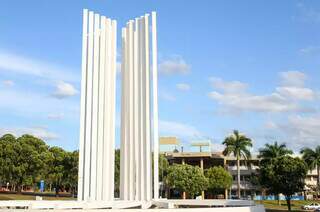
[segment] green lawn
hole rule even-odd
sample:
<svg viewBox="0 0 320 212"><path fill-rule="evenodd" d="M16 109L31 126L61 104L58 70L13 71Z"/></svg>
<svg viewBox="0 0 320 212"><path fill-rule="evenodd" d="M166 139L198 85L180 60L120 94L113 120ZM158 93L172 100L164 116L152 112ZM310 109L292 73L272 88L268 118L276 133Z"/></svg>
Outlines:
<svg viewBox="0 0 320 212"><path fill-rule="evenodd" d="M265 200L263 201L254 201L258 204L263 204L267 210L267 212L274 212L287 211L287 206L286 201L280 201L280 205L278 205L278 201L276 200ZM319 202L320 204L320 201L311 201L297 200L293 200L291 206L293 211L297 211L295 212L301 211L305 211L301 209L301 206L309 204L313 202Z"/></svg>
<svg viewBox="0 0 320 212"><path fill-rule="evenodd" d="M36 197L31 195L15 194L8 194L0 193L0 200L35 200L36 198ZM43 196L43 200L75 200L75 198L69 197L63 197Z"/></svg>

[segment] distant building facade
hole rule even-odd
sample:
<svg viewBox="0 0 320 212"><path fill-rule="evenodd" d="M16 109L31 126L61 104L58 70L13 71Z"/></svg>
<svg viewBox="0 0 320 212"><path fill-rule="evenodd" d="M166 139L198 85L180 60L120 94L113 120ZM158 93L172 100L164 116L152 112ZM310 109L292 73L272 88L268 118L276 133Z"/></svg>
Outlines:
<svg viewBox="0 0 320 212"><path fill-rule="evenodd" d="M169 162L169 164L187 164L195 166L199 166L203 170L211 167L218 166L222 166L232 175L233 179L233 183L230 189L225 192L224 197L231 198L235 198L237 194L237 162L235 157L228 156L224 156L221 152L184 152L182 146L177 138L173 137L160 138L160 148L161 152L165 155ZM259 167L259 158L256 156L252 156L251 159L246 161L242 159L240 162L240 178L241 196L245 198L249 198L254 199L262 195L262 189L251 179L255 176L257 176ZM315 169L307 172L307 176L305 180L306 187L305 188L306 193L305 198L311 199L313 195L308 195L311 189L316 186L317 182L317 170ZM204 191L203 196L204 198L208 198L208 193L207 195Z"/></svg>

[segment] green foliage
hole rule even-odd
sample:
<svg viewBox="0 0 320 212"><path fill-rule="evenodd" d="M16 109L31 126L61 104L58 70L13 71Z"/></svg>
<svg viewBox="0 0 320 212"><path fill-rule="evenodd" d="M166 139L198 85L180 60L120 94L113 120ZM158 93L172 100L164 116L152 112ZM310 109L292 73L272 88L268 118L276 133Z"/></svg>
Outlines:
<svg viewBox="0 0 320 212"><path fill-rule="evenodd" d="M185 164L182 165L178 164L174 164L168 168L167 181L168 185L176 189L181 192L187 192L192 198L193 196L201 193L201 191L206 190L206 189L208 185L208 180L204 175L199 167L189 165Z"/></svg>
<svg viewBox="0 0 320 212"><path fill-rule="evenodd" d="M160 154L159 157L159 180L161 181L165 180L164 179L167 174L168 169L169 165L169 163L165 156L163 155L165 154Z"/></svg>
<svg viewBox="0 0 320 212"><path fill-rule="evenodd" d="M120 184L120 149L116 149L115 152L115 191L118 195L119 194Z"/></svg>
<svg viewBox="0 0 320 212"><path fill-rule="evenodd" d="M233 179L229 172L224 169L224 168L220 166L218 167L213 167L206 170L205 175L207 177L208 181L208 189L214 193L215 194L219 194L225 190L223 189L228 189L231 187Z"/></svg>
<svg viewBox="0 0 320 212"><path fill-rule="evenodd" d="M30 135L22 135L21 137L17 138L9 134L0 137L0 183L4 183L8 182L17 187L18 192L20 192L23 185L33 186L38 184L40 180L45 180L45 184L53 184L57 187L64 186L70 188L75 188L77 184L78 166L78 152L68 152L58 147L50 147L42 140Z"/></svg>
<svg viewBox="0 0 320 212"><path fill-rule="evenodd" d="M276 194L281 193L285 195L288 203L288 208L290 212L291 208L290 202L291 197L295 192L299 192L303 191L304 187L304 180L306 176L308 168L304 161L299 158L294 158L290 156L283 156L277 158L271 159L269 164L263 164L260 168L260 181L263 186L267 188L271 193Z"/></svg>
<svg viewBox="0 0 320 212"><path fill-rule="evenodd" d="M260 149L259 148L259 153L258 158L262 158L261 163L270 163L272 160L273 159L281 157L286 155L290 155L293 153L292 150L288 149L285 144L280 144L280 145L276 142L273 143L275 144L265 144L265 147Z"/></svg>
<svg viewBox="0 0 320 212"><path fill-rule="evenodd" d="M251 139L242 134L238 133L240 132L236 130L234 130L232 135L226 137L222 144L226 146L223 152L223 155L228 156L232 154L237 160L237 190L238 196L240 199L240 159L242 158L246 160L250 158L251 157L250 148L252 147L252 143Z"/></svg>
<svg viewBox="0 0 320 212"><path fill-rule="evenodd" d="M234 130L232 135L226 137L222 144L226 146L226 147L223 152L223 156L224 154L225 156L233 154L233 156L239 159L241 158L248 159L252 156L251 155L249 148L252 147L252 143L251 139L239 133L239 131L235 130Z"/></svg>

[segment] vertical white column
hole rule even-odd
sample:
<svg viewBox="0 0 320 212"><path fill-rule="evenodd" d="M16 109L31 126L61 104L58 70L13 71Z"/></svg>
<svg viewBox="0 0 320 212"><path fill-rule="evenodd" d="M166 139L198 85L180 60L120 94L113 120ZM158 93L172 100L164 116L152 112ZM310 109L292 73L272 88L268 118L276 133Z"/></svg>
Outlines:
<svg viewBox="0 0 320 212"><path fill-rule="evenodd" d="M107 41L106 46L107 44L106 51L107 58L106 69L106 84L107 84L105 93L106 103L106 108L105 106L106 113L105 120L107 137L105 141L107 146L106 145L105 154L106 158L105 163L106 173L105 180L106 178L106 183L104 184L105 190L105 199L110 199L110 175L111 171L110 152L110 143L112 130L111 121L111 109L112 101L111 94L112 84L111 75L112 77L111 68L111 53L112 55L111 48L112 43L111 36L112 35L111 28L111 20L108 18L106 21L106 33Z"/></svg>
<svg viewBox="0 0 320 212"><path fill-rule="evenodd" d="M89 20L88 47L88 54L87 75L87 94L86 109L85 140L85 168L84 172L86 177L85 176L84 185L84 200L89 200L90 194L90 187L91 181L90 183L91 175L91 144L92 140L91 138L92 116L92 87L93 65L93 41L94 37L93 33L94 29L93 21L94 17L94 13L90 11L89 14Z"/></svg>
<svg viewBox="0 0 320 212"><path fill-rule="evenodd" d="M122 55L121 72L122 78L121 76L122 81L121 90L122 88L121 103L121 137L120 158L120 199L125 200L127 200L127 192L128 194L127 185L127 175L128 177L127 168L127 159L128 154L127 150L128 148L127 141L127 137L126 133L127 129L127 113L126 109L127 91L126 87L127 83L126 76L126 48L127 44L126 33L126 28L122 28Z"/></svg>
<svg viewBox="0 0 320 212"><path fill-rule="evenodd" d="M84 174L85 176L84 167L85 163L84 165L85 159L84 161L85 153L85 145L86 113L86 100L87 70L87 55L88 25L88 10L84 8L83 13L83 22L82 43L82 63L81 90L81 101L80 122L80 126L79 147L79 162L78 183L78 200L84 200L84 194L83 190L84 186Z"/></svg>
<svg viewBox="0 0 320 212"><path fill-rule="evenodd" d="M146 125L146 153L145 151L146 157L146 165L147 169L146 172L146 184L147 188L146 190L147 200L151 200L152 196L151 193L151 181L152 175L151 168L152 170L151 157L151 148L150 121L151 123L150 114L150 74L149 45L149 17L148 13L145 17L144 22L145 26L144 31L145 35L144 39L145 43L144 49L145 53L145 81L146 85L145 90L145 106L146 108L145 113L146 113L145 117Z"/></svg>
<svg viewBox="0 0 320 212"><path fill-rule="evenodd" d="M100 18L98 14L95 14L94 21L94 58L93 69L94 67L93 74L93 92L92 97L93 95L92 104L92 144L91 155L92 153L91 160L91 189L92 193L90 195L92 200L96 200L96 192L97 186L96 182L97 174L97 152L98 130L98 110L99 82L99 49L100 41L99 43L100 27Z"/></svg>
<svg viewBox="0 0 320 212"><path fill-rule="evenodd" d="M152 199L152 163L151 156L152 154L151 141L155 143L156 147L154 147L156 152L154 159L156 162L156 169L158 169L158 125L157 74L156 36L152 35L152 47L153 51L152 60L152 81L155 81L151 90L150 56L149 23L149 14L128 22L126 28L123 29L123 35L122 88L122 101L121 148L121 180L122 199L149 201ZM156 184L154 197L158 199L158 170L156 170L154 180ZM152 21L152 33L155 33L155 14L153 14ZM151 120L154 120L153 125L151 130ZM154 106L153 112L151 115L151 107ZM127 196L125 195L127 190Z"/></svg>
<svg viewBox="0 0 320 212"><path fill-rule="evenodd" d="M133 112L134 114L133 107L133 93L134 95L133 88L134 90L133 81L133 21L129 21L128 26L128 55L129 55L128 59L129 85L129 123L129 135L130 145L129 143L130 151L130 162L129 160L130 166L129 180L130 186L130 197L129 195L130 200L134 200L134 184L135 175L134 158L135 160L134 152L135 154L134 147L135 149L134 142L134 133L133 126L134 128Z"/></svg>
<svg viewBox="0 0 320 212"><path fill-rule="evenodd" d="M100 53L99 58L100 62L99 69L99 93L98 100L99 98L98 105L98 134L97 157L97 200L102 200L102 190L104 182L103 173L104 163L103 165L104 135L104 120L105 116L104 109L105 103L104 105L105 89L105 56L106 58L105 51L105 23L106 19L105 16L101 16L100 45Z"/></svg>
<svg viewBox="0 0 320 212"><path fill-rule="evenodd" d="M140 169L140 140L141 142L140 135L140 129L139 125L140 113L140 108L139 99L140 101L139 88L140 83L139 76L139 54L138 56L139 48L139 27L138 20L136 17L135 21L134 40L134 134L135 156L135 166L136 170L135 183L135 200L140 200L141 198L141 189L140 185L141 183L140 174L141 176Z"/></svg>
<svg viewBox="0 0 320 212"><path fill-rule="evenodd" d="M158 200L159 196L159 143L158 121L158 82L157 61L157 34L156 25L157 27L156 18L156 12L152 12L152 44L152 74L153 102L153 143L154 165L154 175L153 173L154 181L154 199Z"/></svg>
<svg viewBox="0 0 320 212"><path fill-rule="evenodd" d="M140 116L141 124L140 122L141 138L141 150L140 148L141 154L141 200L145 200L146 196L146 179L145 172L147 167L146 166L145 150L146 146L145 142L146 138L145 133L146 128L145 125L145 86L144 69L145 65L144 54L144 17L141 17L139 23L139 32L140 30L139 37L139 44L140 70L140 83L141 81L140 88Z"/></svg>
<svg viewBox="0 0 320 212"><path fill-rule="evenodd" d="M115 139L115 102L116 64L116 22L99 15L92 12L88 14L88 10L84 10L83 35L82 70L81 94L80 135L79 160L79 191L78 200L98 200L109 201L114 199L114 161Z"/></svg>
<svg viewBox="0 0 320 212"><path fill-rule="evenodd" d="M114 185L115 181L114 179L115 159L115 114L116 94L116 47L117 39L116 41L117 33L117 22L113 20L112 23L112 42L111 49L112 47L111 54L112 52L111 63L111 70L112 74L111 79L112 83L111 96L112 100L111 109L111 115L112 113L111 120L111 124L110 151L111 149L110 156L110 165L111 163L110 173L114 173L110 176L109 184L110 182L110 200L114 200Z"/></svg>

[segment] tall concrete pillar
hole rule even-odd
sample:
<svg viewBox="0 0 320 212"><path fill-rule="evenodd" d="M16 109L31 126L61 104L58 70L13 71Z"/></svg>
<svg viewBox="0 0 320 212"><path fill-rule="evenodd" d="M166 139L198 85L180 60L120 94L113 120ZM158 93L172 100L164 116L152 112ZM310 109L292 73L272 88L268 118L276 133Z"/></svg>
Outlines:
<svg viewBox="0 0 320 212"><path fill-rule="evenodd" d="M200 160L200 167L203 174L204 172L204 162L202 157ZM206 198L205 197L205 194L203 190L201 193L202 199Z"/></svg>
<svg viewBox="0 0 320 212"><path fill-rule="evenodd" d="M111 201L114 197L114 180L115 120L115 94L116 72L116 22L86 9L83 11L82 68L81 94L80 131L79 162L78 196L78 200Z"/></svg>
<svg viewBox="0 0 320 212"><path fill-rule="evenodd" d="M157 85L157 61L156 30L156 14L152 13L151 22L152 26L149 30L150 15L148 14L134 20L130 20L122 30L122 80L121 139L121 154L120 163L121 169L120 176L120 198L124 200L135 200L150 201L153 197L158 199L158 130ZM153 143L155 168L154 175L152 175L152 145ZM154 195L152 195L152 179L154 179Z"/></svg>

